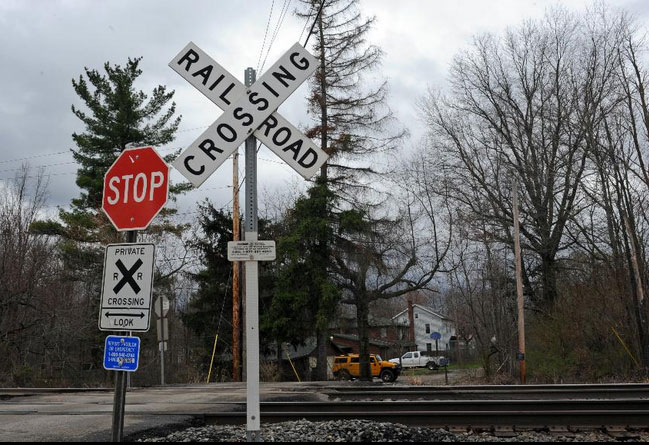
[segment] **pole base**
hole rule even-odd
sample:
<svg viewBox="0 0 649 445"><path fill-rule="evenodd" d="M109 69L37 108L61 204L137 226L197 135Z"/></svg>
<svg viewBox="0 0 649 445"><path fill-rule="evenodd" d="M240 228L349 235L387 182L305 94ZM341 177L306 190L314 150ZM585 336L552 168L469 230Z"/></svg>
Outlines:
<svg viewBox="0 0 649 445"><path fill-rule="evenodd" d="M260 430L253 431L247 430L246 433L246 438L247 442L263 442L263 441Z"/></svg>

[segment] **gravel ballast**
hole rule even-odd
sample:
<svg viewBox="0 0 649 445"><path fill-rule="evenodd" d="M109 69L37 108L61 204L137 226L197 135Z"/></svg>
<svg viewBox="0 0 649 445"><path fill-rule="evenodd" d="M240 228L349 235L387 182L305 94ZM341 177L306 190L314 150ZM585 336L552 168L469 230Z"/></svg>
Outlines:
<svg viewBox="0 0 649 445"><path fill-rule="evenodd" d="M537 432L521 433L513 437L497 437L489 433L454 433L444 430L421 427L412 427L398 424L373 422L364 420L353 420L322 422L313 422L302 420L275 424L264 424L261 429L264 442L492 442L557 442L616 442L615 438L603 433L593 432L573 434L567 436ZM141 437L138 441L147 442L246 442L245 426L241 426L214 426L192 427L171 433L163 437L154 437L154 434ZM632 441L649 442L649 433L633 435Z"/></svg>

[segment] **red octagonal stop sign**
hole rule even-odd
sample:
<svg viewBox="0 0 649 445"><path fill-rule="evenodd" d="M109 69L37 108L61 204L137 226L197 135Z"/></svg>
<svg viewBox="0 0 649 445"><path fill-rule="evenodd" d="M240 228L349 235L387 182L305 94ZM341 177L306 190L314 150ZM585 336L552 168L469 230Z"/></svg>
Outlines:
<svg viewBox="0 0 649 445"><path fill-rule="evenodd" d="M105 176L102 208L116 228L121 231L146 229L154 218L167 203L169 183L169 167L152 147L125 149L107 172Z"/></svg>

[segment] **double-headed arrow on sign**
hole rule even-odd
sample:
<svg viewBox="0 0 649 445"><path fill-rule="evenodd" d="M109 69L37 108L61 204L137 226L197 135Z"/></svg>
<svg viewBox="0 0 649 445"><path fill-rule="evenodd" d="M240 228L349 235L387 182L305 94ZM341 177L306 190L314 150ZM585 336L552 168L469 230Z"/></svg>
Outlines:
<svg viewBox="0 0 649 445"><path fill-rule="evenodd" d="M108 312L103 315L108 318L113 317L130 317L143 319L146 315L142 312L138 313L140 314L126 313L114 313Z"/></svg>
<svg viewBox="0 0 649 445"><path fill-rule="evenodd" d="M249 89L194 44L190 42L168 65L223 110L224 114L178 157L173 164L195 187L199 186L252 134L306 179L311 178L327 160L328 155L301 132L275 111L317 68L317 60L297 42Z"/></svg>

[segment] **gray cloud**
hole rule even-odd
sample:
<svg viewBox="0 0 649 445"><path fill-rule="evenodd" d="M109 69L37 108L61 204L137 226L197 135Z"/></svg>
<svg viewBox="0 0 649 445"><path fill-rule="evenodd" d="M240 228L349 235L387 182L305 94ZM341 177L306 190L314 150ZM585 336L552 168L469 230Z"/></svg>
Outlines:
<svg viewBox="0 0 649 445"><path fill-rule="evenodd" d="M160 149L187 146L201 131L221 114L216 107L169 68L166 63L189 41L193 41L235 75L242 75L245 67L257 65L271 5L270 1L243 2L190 0L181 2L106 0L101 1L63 0L6 0L0 3L0 159L0 178L10 177L21 162L15 159L28 158L32 166L45 165L51 176L50 194L52 205L65 205L79 193L74 183L75 165L57 165L72 161L70 155L42 156L69 150L73 145L71 134L83 129L69 109L72 104L82 105L72 90L71 81L82 73L84 66L100 69L106 61L122 64L130 57L143 56L143 74L137 87L147 92L161 83L176 91L175 100L183 117L182 130L174 144ZM361 5L365 14L377 16L377 24L371 35L372 42L383 48L386 54L382 70L375 75L390 80L390 105L402 123L410 128L415 138L423 133L416 119L414 104L429 85L443 87L449 61L456 51L467 44L476 32L494 31L519 22L527 16L539 16L553 1L516 0L445 2L425 0L402 2L395 9L393 0L363 0ZM220 206L230 200L231 165L226 164L203 187L210 190L193 192L178 203L181 208L192 208L196 199L209 196ZM260 187L270 189L294 186L297 175L278 163L274 154L262 149L260 165ZM305 23L290 13L298 2L294 1L268 57L267 67L298 39ZM305 103L306 88L301 88L281 108L282 114L299 126L309 124ZM644 0L621 0L610 3L629 9L643 19L647 17L649 7ZM272 35L283 2L275 1L269 36ZM562 1L575 10L591 3L586 0Z"/></svg>

